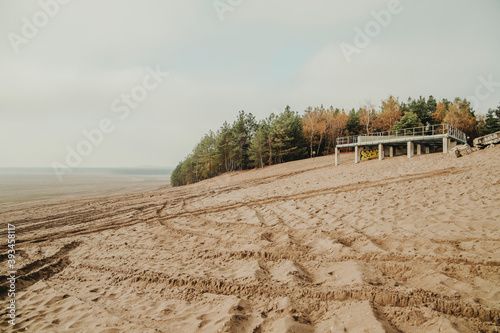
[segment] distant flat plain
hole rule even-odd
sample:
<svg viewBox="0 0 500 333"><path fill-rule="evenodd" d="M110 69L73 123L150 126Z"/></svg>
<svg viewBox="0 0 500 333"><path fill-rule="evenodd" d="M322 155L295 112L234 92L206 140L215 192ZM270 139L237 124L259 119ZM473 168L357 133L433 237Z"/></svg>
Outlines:
<svg viewBox="0 0 500 333"><path fill-rule="evenodd" d="M72 172L63 175L60 181L52 169L46 168L0 168L0 206L16 203L24 203L32 201L71 199L76 198L85 198L151 190L169 186L170 181L169 170L153 169L119 168L88 168L76 169Z"/></svg>

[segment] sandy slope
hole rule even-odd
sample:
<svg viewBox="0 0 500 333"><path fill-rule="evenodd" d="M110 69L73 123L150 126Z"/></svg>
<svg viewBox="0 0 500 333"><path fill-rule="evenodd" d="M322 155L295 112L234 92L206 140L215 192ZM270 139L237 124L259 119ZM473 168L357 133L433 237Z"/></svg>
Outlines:
<svg viewBox="0 0 500 333"><path fill-rule="evenodd" d="M418 156L410 160L403 157L352 164L353 155L344 155L341 167L334 167L332 156L225 175L194 185L138 194L1 208L1 221L15 224L18 229L22 281L18 285L18 330L25 332L399 332L497 332L500 321L500 146L457 159L441 154ZM7 330L6 320L1 320L0 329ZM7 265L2 256L2 273Z"/></svg>

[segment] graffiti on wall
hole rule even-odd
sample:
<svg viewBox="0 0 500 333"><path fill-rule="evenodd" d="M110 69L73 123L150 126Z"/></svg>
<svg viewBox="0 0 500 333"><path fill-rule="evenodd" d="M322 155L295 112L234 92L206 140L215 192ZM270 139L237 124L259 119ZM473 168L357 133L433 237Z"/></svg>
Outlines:
<svg viewBox="0 0 500 333"><path fill-rule="evenodd" d="M374 149L376 150L367 150L361 151L361 160L367 160L374 159L379 157L379 153L378 149Z"/></svg>

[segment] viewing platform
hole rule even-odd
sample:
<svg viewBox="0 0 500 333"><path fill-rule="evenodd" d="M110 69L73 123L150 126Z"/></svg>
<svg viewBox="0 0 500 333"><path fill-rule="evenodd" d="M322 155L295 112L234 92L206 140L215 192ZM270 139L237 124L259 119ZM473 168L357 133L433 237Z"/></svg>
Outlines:
<svg viewBox="0 0 500 333"><path fill-rule="evenodd" d="M442 152L447 153L458 144L464 144L468 141L465 133L448 124L442 124L438 125L429 125L420 127L389 131L337 138L335 152L335 165L339 165L339 152L341 148L355 147L355 163L359 163L362 160L377 158L381 161L386 156L390 157L407 154L408 159L415 155L415 149L417 154L430 153L435 151L442 147Z"/></svg>

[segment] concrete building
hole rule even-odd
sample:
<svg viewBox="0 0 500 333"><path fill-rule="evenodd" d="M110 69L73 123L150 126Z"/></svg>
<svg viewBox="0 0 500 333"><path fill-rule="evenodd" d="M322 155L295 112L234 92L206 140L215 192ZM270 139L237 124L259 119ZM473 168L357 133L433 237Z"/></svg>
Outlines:
<svg viewBox="0 0 500 333"><path fill-rule="evenodd" d="M345 148L354 147L355 153L355 163L359 163L364 158L372 158L377 155L379 160L383 160L386 157L391 157L405 154L410 158L416 155L432 153L441 148L443 153L447 153L458 144L463 144L467 142L466 136L463 132L448 124L440 124L400 130L396 130L356 136L342 137L337 139L337 144L335 150L335 165L339 165L339 157L340 149ZM378 153L373 151L378 149Z"/></svg>

